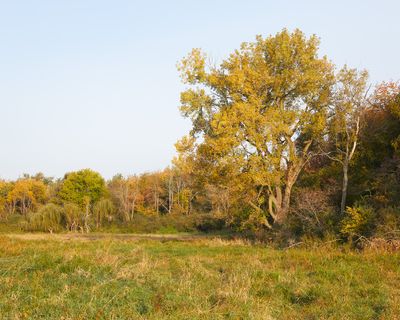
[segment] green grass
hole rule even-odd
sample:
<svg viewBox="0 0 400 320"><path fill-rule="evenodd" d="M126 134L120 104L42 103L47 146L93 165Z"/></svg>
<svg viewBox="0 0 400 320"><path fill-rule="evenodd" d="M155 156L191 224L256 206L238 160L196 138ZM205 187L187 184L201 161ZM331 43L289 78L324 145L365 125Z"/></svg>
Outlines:
<svg viewBox="0 0 400 320"><path fill-rule="evenodd" d="M60 237L45 236L43 240L34 240L29 237L0 237L0 319L364 319L400 319L400 254L366 252L360 253L333 248L300 249L278 250L256 245L250 245L242 241L231 241L216 239L200 239L191 241L132 240L116 240L111 237L90 241L81 239L67 240Z"/></svg>

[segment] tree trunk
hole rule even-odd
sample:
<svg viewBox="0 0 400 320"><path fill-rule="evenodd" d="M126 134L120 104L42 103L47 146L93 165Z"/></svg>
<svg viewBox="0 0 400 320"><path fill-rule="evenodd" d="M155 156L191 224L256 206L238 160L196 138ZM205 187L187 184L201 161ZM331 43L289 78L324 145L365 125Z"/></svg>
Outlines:
<svg viewBox="0 0 400 320"><path fill-rule="evenodd" d="M282 203L281 211L282 219L281 217L282 223L285 219L286 220L289 210L290 206L290 201L292 185L288 186L285 189L284 195Z"/></svg>
<svg viewBox="0 0 400 320"><path fill-rule="evenodd" d="M274 224L281 225L284 223L288 215L290 206L290 200L291 194L292 184L289 184L285 187L283 196L280 204L276 213Z"/></svg>
<svg viewBox="0 0 400 320"><path fill-rule="evenodd" d="M281 225L284 223L288 215L290 207L291 190L308 159L308 151L312 143L312 140L307 141L302 151L301 156L297 156L295 151L296 147L294 142L292 141L290 137L285 137L289 147L289 158L295 159L296 161L291 160L287 161L287 168L285 176L285 180L283 190L283 195L280 187L276 187L276 196L272 196L270 200L269 209L270 214L274 220L274 224ZM274 210L273 209L273 204L275 207L275 214L271 214ZM279 180L278 183L279 186Z"/></svg>
<svg viewBox="0 0 400 320"><path fill-rule="evenodd" d="M89 233L90 229L89 224L89 208L90 204L89 201L86 205L86 209L85 212L86 210L84 221L85 219L85 228L87 233Z"/></svg>
<svg viewBox="0 0 400 320"><path fill-rule="evenodd" d="M130 217L130 221L133 221L133 219L135 211L136 197L136 193L133 200L132 199L131 208Z"/></svg>
<svg viewBox="0 0 400 320"><path fill-rule="evenodd" d="M341 207L341 214L344 215L346 207L347 190L348 186L348 168L349 162L348 164L348 159L345 159L344 163L343 161L343 183L342 188Z"/></svg>

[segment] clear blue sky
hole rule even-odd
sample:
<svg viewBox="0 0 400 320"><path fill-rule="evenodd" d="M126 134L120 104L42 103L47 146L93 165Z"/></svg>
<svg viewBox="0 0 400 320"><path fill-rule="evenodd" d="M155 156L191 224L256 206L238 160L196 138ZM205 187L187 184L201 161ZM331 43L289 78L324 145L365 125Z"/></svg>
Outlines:
<svg viewBox="0 0 400 320"><path fill-rule="evenodd" d="M369 69L372 83L400 78L400 1L276 1L242 1L208 0L197 1L47 0L16 0L0 2L0 178L15 179L24 172L33 173L40 171L50 176L61 177L65 172L89 167L109 178L116 173L129 174L161 169L167 166L175 153L174 142L189 130L189 123L179 115L179 92L183 89L176 68L176 63L194 47L200 47L216 60L223 58L243 41L252 41L257 34L267 35L276 33L285 27L289 29L300 28L309 35L315 33L321 38L321 53L326 55L338 65L346 63L353 67Z"/></svg>

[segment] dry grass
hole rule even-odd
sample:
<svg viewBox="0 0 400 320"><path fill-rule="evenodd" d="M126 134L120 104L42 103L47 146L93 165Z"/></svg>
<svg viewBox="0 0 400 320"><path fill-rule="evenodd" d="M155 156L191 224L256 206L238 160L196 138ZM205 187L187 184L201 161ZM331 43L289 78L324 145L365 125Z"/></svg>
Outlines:
<svg viewBox="0 0 400 320"><path fill-rule="evenodd" d="M400 256L396 253L369 251L363 254L335 248L316 248L312 250L297 248L280 251L239 240L205 239L192 239L188 241L165 241L134 238L125 239L106 237L90 241L84 237L70 237L66 235L15 235L0 237L0 319L400 319Z"/></svg>

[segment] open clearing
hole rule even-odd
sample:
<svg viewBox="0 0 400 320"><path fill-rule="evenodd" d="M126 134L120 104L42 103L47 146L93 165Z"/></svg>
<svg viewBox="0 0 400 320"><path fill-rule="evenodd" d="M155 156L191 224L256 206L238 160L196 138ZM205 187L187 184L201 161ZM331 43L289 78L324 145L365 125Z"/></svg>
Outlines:
<svg viewBox="0 0 400 320"><path fill-rule="evenodd" d="M400 319L400 253L355 252L341 249L324 247L313 249L294 248L287 250L278 250L259 245L254 246L242 241L232 241L194 236L126 235L24 235L0 235L0 319Z"/></svg>

